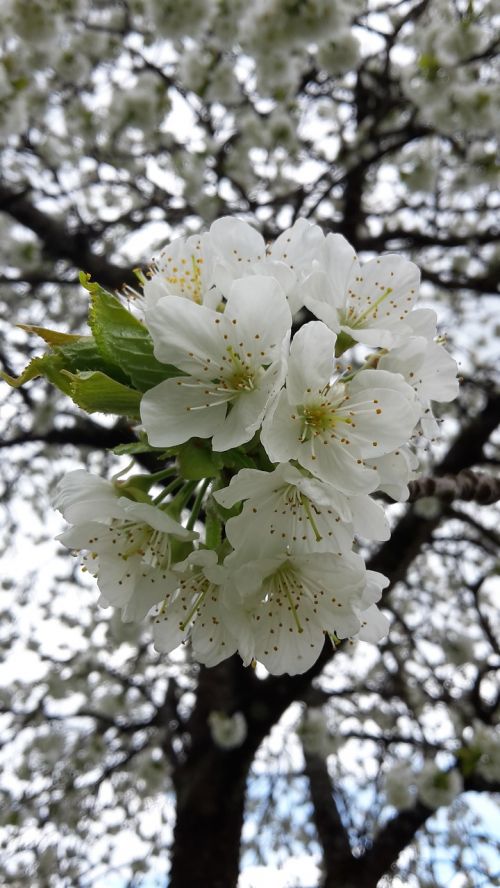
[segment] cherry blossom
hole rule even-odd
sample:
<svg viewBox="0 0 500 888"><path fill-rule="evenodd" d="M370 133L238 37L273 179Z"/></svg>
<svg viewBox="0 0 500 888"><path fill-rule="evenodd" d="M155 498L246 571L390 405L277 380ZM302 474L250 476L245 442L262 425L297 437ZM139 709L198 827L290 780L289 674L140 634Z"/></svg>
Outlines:
<svg viewBox="0 0 500 888"><path fill-rule="evenodd" d="M268 402L280 387L286 367L284 349L288 342L291 320L289 308L279 285L272 277L255 276L233 282L224 314L178 297L165 297L158 302L154 310L145 314L155 345L155 353L158 359L177 367L187 375L164 381L146 393L142 401L141 416L150 442L156 446L173 446L194 437L211 437L214 450L225 450L247 442L261 424Z"/></svg>
<svg viewBox="0 0 500 888"><path fill-rule="evenodd" d="M322 322L310 322L298 331L291 345L286 387L275 400L265 419L262 432L262 442L272 460L282 462L294 459L322 480L331 481L341 492L349 494L369 493L377 487L378 477L376 470L366 464L367 457L387 454L407 440L421 414L413 392L400 375L381 370L362 370L352 378L332 380L336 336Z"/></svg>
<svg viewBox="0 0 500 888"><path fill-rule="evenodd" d="M172 549L175 541L191 541L199 535L186 529L161 509L147 502L137 502L120 495L118 490L112 483L78 470L65 476L59 484L55 503L66 519L75 525L59 535L58 539L71 550L83 550L82 562L83 568L96 577L101 594L100 602L103 607L111 605L122 609L123 621L137 621L144 618L152 606L163 597L165 586L172 585L173 577L170 570L173 560Z"/></svg>
<svg viewBox="0 0 500 888"><path fill-rule="evenodd" d="M315 262L315 269L306 281L304 288L304 303L318 318L326 323L334 332L344 335L338 339L343 351L353 340L372 347L391 347L400 343L412 331L406 320L417 299L420 279L420 273L416 265L400 256L388 254L372 260L361 266L352 247L340 234L329 234L325 239L323 253Z"/></svg>
<svg viewBox="0 0 500 888"><path fill-rule="evenodd" d="M237 649L236 636L231 632L223 603L223 589L227 576L225 569L217 564L217 554L209 550L200 550L193 553L184 561L175 566L175 582L169 589L154 618L153 629L155 647L159 651L168 653L190 636L196 659L208 666L213 666L232 655Z"/></svg>
<svg viewBox="0 0 500 888"><path fill-rule="evenodd" d="M208 232L199 236L195 235L187 238L179 238L171 242L160 254L151 267L143 286L143 296L139 298L143 310L153 310L161 297L168 295L177 295L215 309L221 297L214 284L214 259Z"/></svg>
<svg viewBox="0 0 500 888"><path fill-rule="evenodd" d="M263 558L235 568L232 579L240 598L241 606L250 621L249 644L243 646L240 640L239 651L246 663L255 658L274 674L305 672L317 659L323 647L325 633L340 638L350 637L360 630L360 615L366 578L363 559L353 553L342 555L321 552L312 554L284 554ZM235 606L232 612L233 626L237 626L241 617Z"/></svg>

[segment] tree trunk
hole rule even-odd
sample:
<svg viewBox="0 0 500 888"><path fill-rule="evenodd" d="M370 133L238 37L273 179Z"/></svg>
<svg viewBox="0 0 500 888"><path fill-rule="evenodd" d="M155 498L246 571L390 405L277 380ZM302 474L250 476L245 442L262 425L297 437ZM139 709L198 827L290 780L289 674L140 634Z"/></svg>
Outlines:
<svg viewBox="0 0 500 888"><path fill-rule="evenodd" d="M171 874L169 888L236 888L239 872L241 831L243 824L246 781L249 764L242 767L239 749L233 752L216 751L199 769L193 761L179 771L179 780L185 782L185 788L179 787L177 798L177 818L175 827Z"/></svg>
<svg viewBox="0 0 500 888"><path fill-rule="evenodd" d="M169 888L236 888L239 874L240 842L243 823L247 776L256 751L268 729L268 725L255 724L251 717L251 700L253 696L250 685L254 683L253 671L243 668L239 658L234 657L211 669L200 668L195 707L185 727L188 740L183 759L174 770L173 779L177 797L177 806ZM248 736L241 746L233 750L225 750L217 747L211 736L208 721L209 712L218 711L231 715L237 710L244 712L249 727Z"/></svg>

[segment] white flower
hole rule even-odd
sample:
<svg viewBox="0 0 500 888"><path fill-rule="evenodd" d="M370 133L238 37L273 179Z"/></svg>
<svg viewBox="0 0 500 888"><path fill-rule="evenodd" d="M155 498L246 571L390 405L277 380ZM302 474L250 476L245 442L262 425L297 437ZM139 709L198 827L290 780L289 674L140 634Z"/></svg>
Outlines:
<svg viewBox="0 0 500 888"><path fill-rule="evenodd" d="M238 711L230 715L216 711L209 712L208 721L212 738L214 742L219 748L228 750L237 748L241 746L245 740L247 735L247 725L245 717L243 713Z"/></svg>
<svg viewBox="0 0 500 888"><path fill-rule="evenodd" d="M263 425L261 440L272 461L283 462L294 459L319 478L329 482L346 494L368 493L378 487L377 471L366 465L365 459L389 453L408 439L421 414L413 392L400 375L378 370L363 370L344 383L340 377L333 383L335 336L322 322L310 322L300 329L292 341L285 390L281 391L269 410Z"/></svg>
<svg viewBox="0 0 500 888"><path fill-rule="evenodd" d="M176 565L174 569L176 575L174 585L168 589L165 597L155 616L153 630L155 648L161 652L170 652L190 635L195 658L207 666L213 666L232 655L237 650L237 641L230 629L224 607L222 586L225 582L227 573L225 569L217 564L217 554L209 549L191 553L185 561Z"/></svg>
<svg viewBox="0 0 500 888"><path fill-rule="evenodd" d="M226 508L230 508L242 500L246 500L241 514L228 520L226 524L226 536L235 550L240 563L265 554L275 554L277 549L290 547L295 551L348 551L352 548L353 532L349 523L351 516L348 500L330 484L311 477L289 464L281 464L272 472L244 469L233 477L229 486L213 493L215 500Z"/></svg>
<svg viewBox="0 0 500 888"><path fill-rule="evenodd" d="M144 311L154 309L159 299L167 295L176 295L210 307L215 308L222 297L214 284L214 257L209 235L205 234L175 239L162 251L153 265L150 273L143 287L143 296L141 303Z"/></svg>
<svg viewBox="0 0 500 888"><path fill-rule="evenodd" d="M398 449L374 459L367 460L366 464L373 467L377 471L379 478L378 490L382 491L396 501L404 501L408 499L409 493L408 485L410 481L417 477L418 459L408 445L401 445Z"/></svg>
<svg viewBox="0 0 500 888"><path fill-rule="evenodd" d="M186 529L158 507L147 503L137 502L121 496L115 485L79 470L71 473L59 483L56 504L66 518L76 524L57 537L68 548L85 551L82 560L84 566L97 580L101 595L99 602L102 606L112 605L122 609L122 620L127 621L139 621L165 595L165 588L175 582L170 570L172 559L172 539L186 541L195 539L198 535ZM96 514L101 517L95 521Z"/></svg>
<svg viewBox="0 0 500 888"><path fill-rule="evenodd" d="M253 274L271 276L278 280L288 299L293 314L303 306L302 289L302 282L310 272L314 258L318 255L325 238L320 227L303 219L298 219L293 226L287 229L267 248L263 237L248 224L231 217L223 217L212 224L210 231L211 244L216 257L215 278L218 286L222 292L227 293L235 279Z"/></svg>
<svg viewBox="0 0 500 888"><path fill-rule="evenodd" d="M448 806L463 790L463 780L459 771L455 769L447 771L442 771L434 762L428 761L424 765L421 772L417 775L416 780L418 795L422 802L431 809L435 809L441 806Z"/></svg>
<svg viewBox="0 0 500 888"><path fill-rule="evenodd" d="M349 345L349 338L369 346L391 348L413 332L405 321L417 298L420 276L417 266L400 256L389 254L372 260L361 266L352 247L340 234L328 234L325 240L322 257L315 262L316 268L304 283L304 304L318 318L323 321L336 333L343 333Z"/></svg>
<svg viewBox="0 0 500 888"><path fill-rule="evenodd" d="M381 598L382 590L389 585L389 579L380 573L372 570L367 570L366 575L366 582L359 607L360 613L361 628L356 637L360 640L376 644L387 634L390 624L388 618L383 614L379 610L375 603Z"/></svg>
<svg viewBox="0 0 500 888"><path fill-rule="evenodd" d="M229 293L234 282L240 278L255 275L271 276L278 280L285 292L295 284L295 276L289 267L283 262L269 260L266 254L266 246L262 235L246 222L230 217L221 217L210 226L209 235L216 259L215 266L215 276L217 284L224 294Z"/></svg>
<svg viewBox="0 0 500 888"><path fill-rule="evenodd" d="M182 443L193 437L213 437L212 447L219 452L249 441L260 426L269 400L281 385L285 370L284 359L291 323L290 310L279 285L273 278L255 276L234 281L224 313L217 312L182 298L173 296L161 299L152 311L145 314L155 345L155 354L158 359L179 368L187 375L166 380L147 392L142 399L141 415L150 443L159 446L171 446Z"/></svg>
<svg viewBox="0 0 500 888"><path fill-rule="evenodd" d="M447 402L454 400L458 394L457 364L440 344L419 336L410 338L401 346L392 350L380 358L377 367L396 373L400 373L414 390L417 398L422 406L422 415L421 424L423 433L428 437L435 435L438 430L437 422L433 418L430 401Z"/></svg>
<svg viewBox="0 0 500 888"><path fill-rule="evenodd" d="M287 265L294 272L295 280L292 286L286 288L287 295L292 313L297 312L304 305L302 283L309 274L314 260L319 253L325 240L324 234L319 226L309 222L299 217L291 228L285 230L267 249L269 260L279 261Z"/></svg>
<svg viewBox="0 0 500 888"><path fill-rule="evenodd" d="M338 555L321 553L291 555L287 553L254 561L237 568L229 579L239 594L241 602L234 601L232 615L239 637L238 650L246 663L255 657L273 674L295 674L304 672L313 665L322 650L325 633L342 638L354 635L360 628L359 610L365 584L365 569L363 559L352 553ZM245 613L248 621L247 631L243 634Z"/></svg>
<svg viewBox="0 0 500 888"><path fill-rule="evenodd" d="M99 521L105 523L114 517L120 517L123 513L123 509L117 504L120 496L119 489L109 481L80 469L68 473L57 484L54 505L61 512L68 523L77 524L95 520L97 515Z"/></svg>

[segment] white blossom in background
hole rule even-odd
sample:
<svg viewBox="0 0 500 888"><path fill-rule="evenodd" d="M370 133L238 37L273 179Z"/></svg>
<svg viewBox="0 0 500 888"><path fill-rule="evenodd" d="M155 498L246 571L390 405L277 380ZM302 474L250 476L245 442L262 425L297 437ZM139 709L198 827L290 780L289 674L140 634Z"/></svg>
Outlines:
<svg viewBox="0 0 500 888"><path fill-rule="evenodd" d="M416 776L415 781L419 798L428 808L436 809L442 806L448 806L463 790L463 779L459 771L455 769L446 771L442 770L433 761L427 761L420 772Z"/></svg>
<svg viewBox="0 0 500 888"><path fill-rule="evenodd" d="M384 787L387 803L397 809L398 811L410 809L415 806L417 799L417 795L415 785L415 776L411 767L405 762L399 762L385 774Z"/></svg>
<svg viewBox="0 0 500 888"><path fill-rule="evenodd" d="M498 726L488 726L476 720L473 725L473 731L472 738L469 745L479 754L479 758L475 766L475 771L487 780L496 781L500 780L500 739L498 730Z"/></svg>
<svg viewBox="0 0 500 888"><path fill-rule="evenodd" d="M208 720L210 730L213 741L220 749L229 750L239 748L245 741L247 734L247 725L245 717L243 713L238 711L230 715L222 712L213 711L209 713Z"/></svg>

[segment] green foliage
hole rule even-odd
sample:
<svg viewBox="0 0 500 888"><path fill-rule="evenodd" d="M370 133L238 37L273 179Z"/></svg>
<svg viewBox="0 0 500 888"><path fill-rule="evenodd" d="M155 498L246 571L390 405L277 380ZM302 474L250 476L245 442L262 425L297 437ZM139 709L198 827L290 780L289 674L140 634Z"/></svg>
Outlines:
<svg viewBox="0 0 500 888"><path fill-rule="evenodd" d="M122 373L127 376L130 384L140 392L146 391L165 379L180 375L177 368L163 364L154 357L152 340L145 326L125 308L119 299L106 291L98 285L85 280L82 275L81 281L90 292L91 300L89 315L89 324L101 356L117 363Z"/></svg>
<svg viewBox="0 0 500 888"><path fill-rule="evenodd" d="M17 378L2 371L1 376L12 387L17 388L38 377L44 377L88 413L98 412L139 418L141 394L165 379L180 374L176 368L161 363L154 357L151 337L141 321L129 312L117 297L109 293L97 284L90 281L88 275L81 274L80 280L90 294L91 299L88 322L93 335L84 336L56 331L34 325L19 325L27 332L36 334L47 344L48 350L44 355L34 358Z"/></svg>
<svg viewBox="0 0 500 888"><path fill-rule="evenodd" d="M208 443L198 439L192 439L179 448L178 458L180 475L188 480L200 480L207 478L216 477L220 472L222 464L219 454L212 452Z"/></svg>
<svg viewBox="0 0 500 888"><path fill-rule="evenodd" d="M63 369L61 375L69 379L69 389L68 394L77 405L89 413L99 412L139 418L141 394L137 391L112 379L101 371L84 371L78 374L73 374Z"/></svg>

